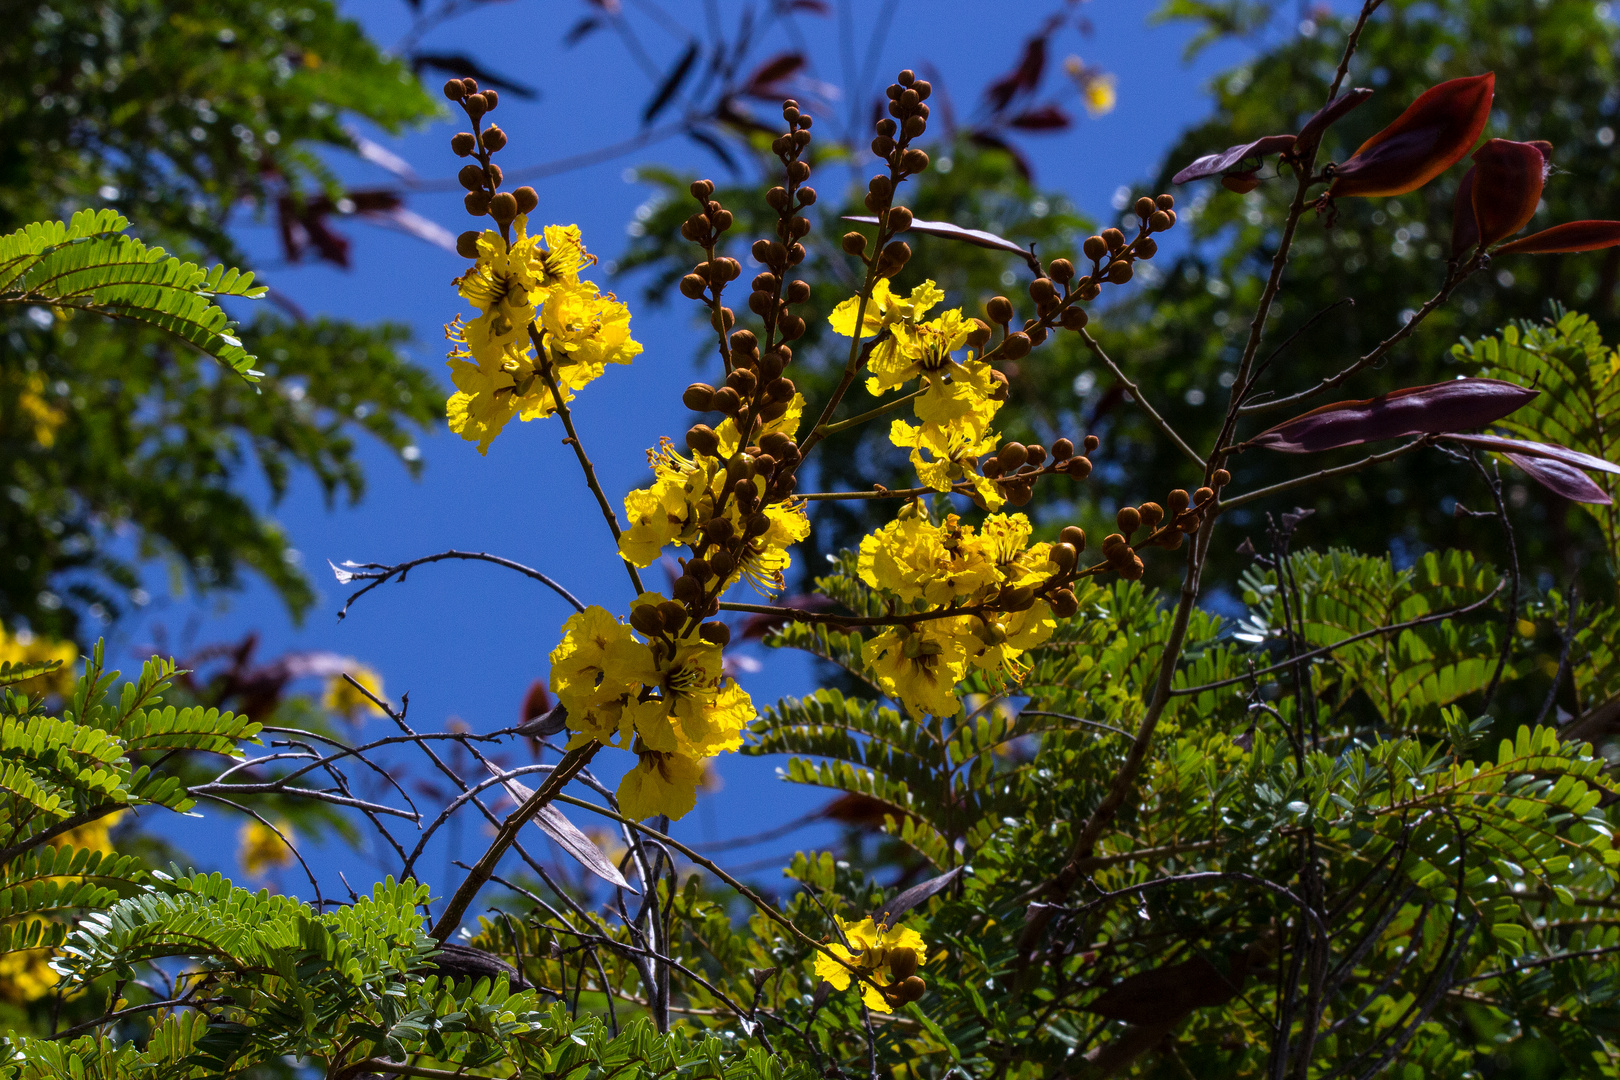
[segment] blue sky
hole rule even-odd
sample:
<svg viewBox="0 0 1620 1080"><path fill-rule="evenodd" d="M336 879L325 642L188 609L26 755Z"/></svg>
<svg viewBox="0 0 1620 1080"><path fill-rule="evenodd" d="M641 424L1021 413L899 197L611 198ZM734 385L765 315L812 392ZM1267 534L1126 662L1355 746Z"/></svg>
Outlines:
<svg viewBox="0 0 1620 1080"><path fill-rule="evenodd" d="M488 565L440 564L368 595L341 624L334 617L345 595L326 571L326 560L394 562L452 547L496 553L541 568L585 599L622 611L630 597L605 527L554 422L511 425L486 456L443 430L422 441L425 475L413 482L387 452L365 447L371 489L360 507L327 509L315 485L303 477L275 511L322 588L322 599L300 628L261 585L207 606L158 594L143 619L121 632L116 650L128 657L161 628L174 645L235 640L252 629L262 633L261 658L292 649L327 649L356 657L380 671L393 700L409 691L411 723L424 731L457 719L479 732L511 724L530 681L544 675L567 607L543 587ZM1105 216L1116 188L1148 174L1177 131L1207 113L1206 80L1242 56L1229 46L1183 63L1187 27L1148 25L1149 2L1115 0L1081 5L1093 32L1062 36L1052 61L1073 54L1116 75L1118 107L1057 136L1024 140L1042 186L1062 191L1094 218ZM559 39L587 9L579 0L521 0L497 4L439 27L427 38L434 52L471 52L489 67L542 88L534 104L506 95L495 118L512 138L505 169L593 150L635 132L652 85L611 34L600 33L567 50ZM409 323L416 336L409 353L448 386L441 325L463 308L450 283L465 261L407 236L345 222L354 242L354 269L281 265L273 227L244 220L237 233L264 268L260 276L310 313ZM646 309L635 277L611 278L598 268L598 281L632 303L634 335L647 349L632 367L612 369L575 402L576 421L612 500L642 480L644 448L661 435L678 436L689 421L678 396L694 377L695 326L688 306ZM880 55L876 90L901 66L932 66L964 112L985 82L1009 68L1028 35L1060 2L992 4L962 0L903 0ZM632 171L643 162L713 173L714 162L682 139L536 181L539 221L578 222L592 251L608 263L623 249L634 214L650 193ZM827 794L779 781L776 760L728 756L719 764L724 785L675 827L676 837L698 842L751 834L799 817L826 801ZM428 179L454 175L447 139L459 127L447 119L400 139L377 138ZM759 652L760 668L740 680L759 703L812 689L810 666L796 656ZM213 817L179 826L175 835L205 867L230 871L236 832ZM381 43L391 47L410 26L403 0L372 0L347 7ZM821 81L840 83L837 25L831 19L801 21ZM754 864L834 837L829 827L726 855L729 865ZM456 233L469 226L457 194L413 194L410 207ZM856 52L865 52L880 3L854 0ZM389 185L395 178L363 163L338 162L339 173L356 185ZM324 876L344 867L356 888L374 871L328 851L315 860ZM650 32L644 44L660 66L670 64L681 48L674 36ZM458 857L471 860L481 846L482 821L462 829ZM446 852L438 852L426 877L441 889ZM793 46L780 35L758 50L761 57ZM298 877L285 873L278 884L292 892L307 891ZM604 765L598 773L613 782L628 760ZM699 4L672 2L670 10L699 12ZM721 0L728 23L741 4ZM823 188L849 177L818 176Z"/></svg>

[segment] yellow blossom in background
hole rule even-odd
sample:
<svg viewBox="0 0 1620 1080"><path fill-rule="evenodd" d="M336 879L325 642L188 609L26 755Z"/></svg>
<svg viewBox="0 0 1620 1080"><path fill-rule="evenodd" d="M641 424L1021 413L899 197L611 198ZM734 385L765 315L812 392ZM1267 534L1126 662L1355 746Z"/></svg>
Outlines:
<svg viewBox="0 0 1620 1080"><path fill-rule="evenodd" d="M290 832L290 826L284 821L275 822L275 828L255 819L244 823L239 832L238 862L249 876L258 877L270 871L290 864L294 857L290 848L276 830L284 834Z"/></svg>
<svg viewBox="0 0 1620 1080"><path fill-rule="evenodd" d="M61 665L53 671L22 683L20 688L34 694L70 694L76 681L73 665L78 656L77 649L70 643L42 639L26 631L10 632L0 625L0 663L20 664L59 661Z"/></svg>
<svg viewBox="0 0 1620 1080"><path fill-rule="evenodd" d="M1111 112L1116 104L1116 81L1114 76L1099 69L1089 67L1077 56L1071 55L1064 61L1064 70L1080 91L1084 105L1089 115L1095 118Z"/></svg>
<svg viewBox="0 0 1620 1080"><path fill-rule="evenodd" d="M835 916L847 945L837 942L827 945L827 953L817 953L814 962L815 974L838 990L845 990L856 975L860 977L863 1001L873 1011L889 1013L893 1007L881 988L893 986L904 981L927 960L926 946L920 934L907 927L876 923L870 918L852 923Z"/></svg>
<svg viewBox="0 0 1620 1080"><path fill-rule="evenodd" d="M353 721L359 716L387 716L386 712L340 675L329 678L322 700L322 707ZM386 702L381 674L364 664L352 663L346 673L377 698Z"/></svg>
<svg viewBox="0 0 1620 1080"><path fill-rule="evenodd" d="M61 976L49 964L56 950L51 948L39 948L0 953L0 999L19 1006L40 999L53 991Z"/></svg>
<svg viewBox="0 0 1620 1080"><path fill-rule="evenodd" d="M57 432L67 418L66 412L50 403L46 396L47 382L43 375L36 372L23 375L15 391L16 414L25 426L25 431L41 448L49 449L55 444Z"/></svg>

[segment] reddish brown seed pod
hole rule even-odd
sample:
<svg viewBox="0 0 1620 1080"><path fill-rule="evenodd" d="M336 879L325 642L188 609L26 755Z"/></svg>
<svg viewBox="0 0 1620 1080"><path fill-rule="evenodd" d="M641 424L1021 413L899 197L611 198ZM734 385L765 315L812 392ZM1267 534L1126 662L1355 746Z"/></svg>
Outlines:
<svg viewBox="0 0 1620 1080"><path fill-rule="evenodd" d="M1403 194L1423 186L1455 163L1473 147L1489 118L1494 94L1494 73L1451 80L1425 90L1395 121L1365 141L1349 159L1334 168L1334 180L1328 191L1329 197L1383 197Z"/></svg>
<svg viewBox="0 0 1620 1080"><path fill-rule="evenodd" d="M1140 511L1133 507L1126 506L1120 509L1116 515L1116 523L1121 532L1127 536L1135 532L1142 524L1142 517Z"/></svg>
<svg viewBox="0 0 1620 1080"><path fill-rule="evenodd" d="M706 383L696 382L687 387L682 396L682 402L689 409L696 412L706 412L711 410L714 388Z"/></svg>

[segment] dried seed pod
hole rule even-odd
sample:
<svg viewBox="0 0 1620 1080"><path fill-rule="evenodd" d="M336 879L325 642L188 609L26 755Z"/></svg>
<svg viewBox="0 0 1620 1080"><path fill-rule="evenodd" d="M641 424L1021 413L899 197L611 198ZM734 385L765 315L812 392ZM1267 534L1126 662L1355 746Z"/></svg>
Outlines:
<svg viewBox="0 0 1620 1080"><path fill-rule="evenodd" d="M1087 540L1083 529L1077 526L1070 525L1063 528L1059 534L1059 542L1070 545L1078 552L1086 551Z"/></svg>
<svg viewBox="0 0 1620 1080"><path fill-rule="evenodd" d="M1055 462L1064 462L1074 455L1074 447L1072 441L1066 438L1060 438L1052 444L1051 453Z"/></svg>
<svg viewBox="0 0 1620 1080"><path fill-rule="evenodd" d="M687 408L697 412L704 412L711 411L714 392L714 388L708 384L700 382L694 382L687 387L682 396L682 402Z"/></svg>

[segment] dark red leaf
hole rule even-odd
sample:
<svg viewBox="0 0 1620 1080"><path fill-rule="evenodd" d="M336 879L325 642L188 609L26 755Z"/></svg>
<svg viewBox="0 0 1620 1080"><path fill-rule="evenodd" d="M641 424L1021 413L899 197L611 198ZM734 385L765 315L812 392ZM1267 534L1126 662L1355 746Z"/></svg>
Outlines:
<svg viewBox="0 0 1620 1080"><path fill-rule="evenodd" d="M786 79L803 68L806 62L804 56L799 53L783 53L764 62L746 79L744 92L756 95L767 94L775 85Z"/></svg>
<svg viewBox="0 0 1620 1080"><path fill-rule="evenodd" d="M563 41L565 47L572 47L589 35L604 25L604 20L595 16L586 16L574 24L564 36Z"/></svg>
<svg viewBox="0 0 1620 1080"><path fill-rule="evenodd" d="M1274 153L1288 152L1296 145L1295 135L1272 135L1229 148L1219 153L1206 155L1195 160L1172 177L1172 182L1179 184L1224 173L1248 159L1260 159Z"/></svg>
<svg viewBox="0 0 1620 1080"><path fill-rule="evenodd" d="M1452 80L1428 89L1391 124L1367 140L1347 161L1336 167L1328 195L1374 197L1399 195L1419 188L1461 159L1473 146L1488 120L1494 92L1494 73Z"/></svg>
<svg viewBox="0 0 1620 1080"><path fill-rule="evenodd" d="M1543 486L1563 497L1577 502L1600 505L1612 505L1613 499L1583 471L1558 460L1504 452L1505 458Z"/></svg>
<svg viewBox="0 0 1620 1080"><path fill-rule="evenodd" d="M1297 146L1302 151L1314 148L1327 128L1371 97L1374 91L1369 88L1354 88L1335 98L1307 120L1298 133Z"/></svg>
<svg viewBox="0 0 1620 1080"><path fill-rule="evenodd" d="M413 72L419 75L424 68L440 71L454 76L474 78L481 84L493 87L502 92L526 99L534 99L540 94L536 88L490 71L469 56L459 53L414 53L410 58Z"/></svg>
<svg viewBox="0 0 1620 1080"><path fill-rule="evenodd" d="M1068 114L1056 105L1049 104L1038 108L1024 111L1014 116L1007 121L1008 126L1019 130L1038 131L1060 130L1068 128L1072 122Z"/></svg>
<svg viewBox="0 0 1620 1080"><path fill-rule="evenodd" d="M1538 391L1502 380L1470 378L1398 390L1372 399L1334 403L1291 419L1254 437L1245 444L1288 453L1310 453L1418 434L1456 432L1479 428L1513 412L1537 396Z"/></svg>
<svg viewBox="0 0 1620 1080"><path fill-rule="evenodd" d="M520 723L526 722L550 712L555 702L544 679L535 679L526 693L520 712Z"/></svg>
<svg viewBox="0 0 1620 1080"><path fill-rule="evenodd" d="M1561 224L1501 246L1494 251L1495 255L1515 253L1559 253L1588 251L1620 245L1620 221L1585 220Z"/></svg>
<svg viewBox="0 0 1620 1080"><path fill-rule="evenodd" d="M1037 35L1027 41L1019 62L1012 72L994 81L987 86L985 93L992 112L998 113L1006 109L1020 93L1032 93L1038 86L1044 70L1046 51L1046 40L1044 35Z"/></svg>
<svg viewBox="0 0 1620 1080"><path fill-rule="evenodd" d="M1473 196L1477 167L1471 167L1461 181L1454 201L1451 252L1454 257L1478 245L1479 235L1473 203Z"/></svg>
<svg viewBox="0 0 1620 1080"><path fill-rule="evenodd" d="M1555 444L1535 442L1490 435L1468 435L1454 434L1447 436L1449 440L1494 452L1505 453L1556 460L1578 468L1620 474L1620 465L1588 454Z"/></svg>
<svg viewBox="0 0 1620 1080"><path fill-rule="evenodd" d="M1517 142L1501 139L1490 139L1475 152L1471 196L1478 241L1488 246L1521 230L1535 213L1539 204L1546 175L1550 170L1551 143L1542 142Z"/></svg>

